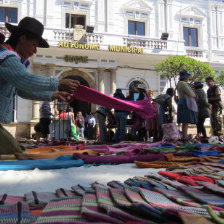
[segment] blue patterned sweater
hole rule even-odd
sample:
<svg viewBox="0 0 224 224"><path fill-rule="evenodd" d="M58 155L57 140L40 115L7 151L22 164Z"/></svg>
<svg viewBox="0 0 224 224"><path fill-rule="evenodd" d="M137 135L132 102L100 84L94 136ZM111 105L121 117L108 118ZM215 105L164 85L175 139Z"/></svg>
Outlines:
<svg viewBox="0 0 224 224"><path fill-rule="evenodd" d="M54 78L48 77L32 74L28 72L26 67L20 59L21 59L15 52L7 49L0 50L0 123L4 123L6 124L12 122L13 116L13 105L14 97L16 93L21 97L26 99L35 100L46 101L50 101L52 93L57 90L58 86L58 78Z"/></svg>

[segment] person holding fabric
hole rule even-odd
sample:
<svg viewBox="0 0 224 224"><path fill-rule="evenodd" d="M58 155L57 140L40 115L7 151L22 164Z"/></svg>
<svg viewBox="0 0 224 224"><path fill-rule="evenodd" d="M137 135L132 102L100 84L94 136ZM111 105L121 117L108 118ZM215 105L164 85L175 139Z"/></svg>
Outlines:
<svg viewBox="0 0 224 224"><path fill-rule="evenodd" d="M88 121L88 138L89 140L93 140L94 130L94 129L96 125L96 120L93 113L90 113L90 117Z"/></svg>
<svg viewBox="0 0 224 224"><path fill-rule="evenodd" d="M77 129L78 140L79 138L80 140L80 135L83 141L85 139L84 137L84 133L85 123L84 118L81 111L80 110L77 114L77 116L75 120L76 125Z"/></svg>
<svg viewBox="0 0 224 224"><path fill-rule="evenodd" d="M0 44L0 123L9 124L13 119L13 105L15 94L17 94L21 97L26 99L44 101L50 101L56 99L64 101L70 100L71 96L70 94L80 86L78 81L67 79L59 80L55 78L36 75L28 72L26 68L30 65L28 58L37 52L37 47L45 48L49 47L48 43L42 38L44 27L38 20L30 17L26 17L21 20L17 26L6 23L6 27L11 34L9 38L6 42ZM0 154L13 154L16 152L22 152L23 150L19 144L7 130L0 124Z"/></svg>
<svg viewBox="0 0 224 224"><path fill-rule="evenodd" d="M117 142L124 141L125 139L125 130L127 118L127 112L122 110L115 110L115 114L114 114L116 122L117 128L115 134L113 136L112 140L113 142ZM123 94L121 89L116 89L116 90L113 96L116 98L120 99L125 100L125 98L124 94Z"/></svg>
<svg viewBox="0 0 224 224"><path fill-rule="evenodd" d="M182 124L182 138L183 142L187 142L187 138L188 124L197 124L198 120L198 107L196 101L196 95L191 88L188 83L190 74L185 70L181 70L179 76L179 81L177 85L177 89L179 98L178 101L177 118L177 122L178 124Z"/></svg>
<svg viewBox="0 0 224 224"><path fill-rule="evenodd" d="M208 100L205 92L203 89L203 84L200 82L198 81L194 83L195 94L197 95L198 114L197 132L197 136L198 135L202 134L204 138L207 138L206 130L204 126L205 119L209 117L210 117L209 106Z"/></svg>
<svg viewBox="0 0 224 224"><path fill-rule="evenodd" d="M212 77L208 77L207 79L206 77L206 82L209 88L208 87L207 93L208 101L211 113L211 124L213 132L214 136L218 136L222 135L222 107L221 96L221 92L220 88L216 85L215 84L214 80Z"/></svg>

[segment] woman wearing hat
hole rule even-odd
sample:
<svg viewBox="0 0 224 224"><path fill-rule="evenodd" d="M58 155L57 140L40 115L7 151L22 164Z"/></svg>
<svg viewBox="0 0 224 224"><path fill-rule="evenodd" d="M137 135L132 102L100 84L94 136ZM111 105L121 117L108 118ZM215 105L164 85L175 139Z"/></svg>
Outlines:
<svg viewBox="0 0 224 224"><path fill-rule="evenodd" d="M49 101L56 99L65 101L70 99L70 95L68 92L72 93L79 85L78 81L66 79L60 81L56 78L41 76L29 73L26 68L30 65L28 58L37 52L37 47L46 48L50 47L48 44L42 37L44 29L43 25L35 19L30 17L24 17L19 23L17 27L8 23L5 24L11 35L5 43L0 43L0 143L0 154L11 154L22 151L21 147L15 139L2 127L1 122L6 124L12 122L13 108L14 97L16 93L23 98L32 100ZM2 42L5 40L1 37Z"/></svg>
<svg viewBox="0 0 224 224"><path fill-rule="evenodd" d="M188 83L190 74L187 71L183 70L180 73L179 81L177 85L178 97L179 95L177 114L177 122L178 124L182 123L182 139L184 142L187 141L187 138L188 124L197 124L198 120L198 109L196 101L196 96L192 89L191 88Z"/></svg>
<svg viewBox="0 0 224 224"><path fill-rule="evenodd" d="M203 84L200 82L198 81L194 83L195 93L197 96L198 114L197 132L198 135L202 134L204 138L207 138L206 130L204 126L205 119L209 117L210 117L209 109L209 105L206 93L205 92L203 89Z"/></svg>

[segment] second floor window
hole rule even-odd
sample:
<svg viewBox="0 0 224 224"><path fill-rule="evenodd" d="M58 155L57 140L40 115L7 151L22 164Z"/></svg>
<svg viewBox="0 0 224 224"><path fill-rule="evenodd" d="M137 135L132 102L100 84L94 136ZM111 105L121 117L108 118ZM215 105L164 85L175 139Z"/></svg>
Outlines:
<svg viewBox="0 0 224 224"><path fill-rule="evenodd" d="M18 21L18 10L17 8L1 7L0 8L0 22L1 22L17 23Z"/></svg>
<svg viewBox="0 0 224 224"><path fill-rule="evenodd" d="M145 34L145 24L144 22L132 21L128 21L128 34L131 35L139 35L144 36Z"/></svg>
<svg viewBox="0 0 224 224"><path fill-rule="evenodd" d="M199 29L195 28L184 27L183 30L184 38L185 42L185 46L199 47L198 46L198 30Z"/></svg>
<svg viewBox="0 0 224 224"><path fill-rule="evenodd" d="M74 28L75 25L82 25L85 29L86 21L86 17L85 15L81 15L66 13L66 28Z"/></svg>

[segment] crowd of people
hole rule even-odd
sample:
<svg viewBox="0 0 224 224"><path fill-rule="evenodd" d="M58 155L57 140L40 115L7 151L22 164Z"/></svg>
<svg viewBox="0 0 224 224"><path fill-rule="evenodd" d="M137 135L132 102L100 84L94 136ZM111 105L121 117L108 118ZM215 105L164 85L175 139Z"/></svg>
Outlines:
<svg viewBox="0 0 224 224"><path fill-rule="evenodd" d="M173 111L172 99L177 90L178 95L175 99L177 106L177 123L182 125L182 141L187 141L188 137L188 124L197 124L197 133L205 138L207 137L206 131L204 125L205 119L210 117L212 130L214 135L218 136L222 135L222 111L223 107L221 99L221 90L215 83L213 77L208 77L206 80L208 87L207 95L203 89L203 84L200 82L195 82L193 86L189 84L189 79L190 75L186 70L180 71L179 81L175 90L172 88L167 89L166 94L162 94L153 99L153 90L147 91L145 86L141 83L135 86L135 90L129 96L125 97L121 89L117 89L113 96L121 100L142 100L146 98L150 99L155 111L155 115L148 119L144 119L134 112L119 110L115 110L113 114L110 109L100 105L94 114L86 114L83 116L80 110L75 117L73 110L63 111L64 115L58 115L71 118L71 129L72 135L76 140L84 139L86 134L87 139L94 139L95 133L96 121L99 125L99 142L106 143L110 140L113 142L119 142L125 140L138 140L140 141L147 140L151 135L155 141L162 139L164 123L173 123ZM43 25L36 19L30 17L26 17L21 20L17 26L6 23L6 27L11 34L8 40L4 42L4 38L0 37L0 125L0 154L12 154L16 152L21 152L24 150L12 136L1 124L7 124L12 122L13 109L13 105L15 94L23 98L33 100L45 101L41 108L39 125L35 128L42 131L44 138L49 134L49 128L50 118L49 105L46 101L56 100L69 102L71 99L71 94L78 88L80 84L77 80L67 79L60 80L56 77L49 77L32 74L26 70L30 64L28 58L37 52L37 47L44 48L49 48L48 44L42 37L44 29ZM116 128L115 133L108 135L107 128ZM131 124L130 136L126 132L126 125Z"/></svg>

